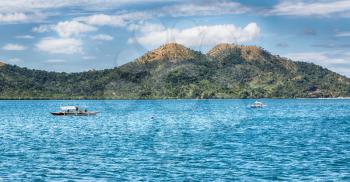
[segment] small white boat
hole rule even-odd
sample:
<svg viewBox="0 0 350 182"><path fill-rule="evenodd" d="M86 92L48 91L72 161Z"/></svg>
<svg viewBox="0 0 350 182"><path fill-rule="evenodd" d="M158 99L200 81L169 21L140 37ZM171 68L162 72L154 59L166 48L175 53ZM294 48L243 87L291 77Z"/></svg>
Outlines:
<svg viewBox="0 0 350 182"><path fill-rule="evenodd" d="M256 101L255 100L254 104L250 105L250 108L263 108L265 106L262 102Z"/></svg>
<svg viewBox="0 0 350 182"><path fill-rule="evenodd" d="M52 115L57 116L92 116L97 114L97 112L87 111L87 109L81 109L80 107L76 106L63 106L65 107L61 107L59 112L51 112Z"/></svg>

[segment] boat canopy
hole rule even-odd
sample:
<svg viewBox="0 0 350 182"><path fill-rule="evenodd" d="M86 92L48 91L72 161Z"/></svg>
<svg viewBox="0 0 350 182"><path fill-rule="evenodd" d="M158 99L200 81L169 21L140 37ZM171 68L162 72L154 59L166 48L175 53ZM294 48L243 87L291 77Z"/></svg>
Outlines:
<svg viewBox="0 0 350 182"><path fill-rule="evenodd" d="M64 106L59 108L64 111L67 110L75 110L79 107L75 106Z"/></svg>

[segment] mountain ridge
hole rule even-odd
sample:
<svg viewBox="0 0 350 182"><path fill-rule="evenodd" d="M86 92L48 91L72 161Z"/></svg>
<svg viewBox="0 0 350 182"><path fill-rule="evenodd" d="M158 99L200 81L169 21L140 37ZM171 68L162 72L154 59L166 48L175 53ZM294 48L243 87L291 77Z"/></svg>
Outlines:
<svg viewBox="0 0 350 182"><path fill-rule="evenodd" d="M203 55L201 52L193 50L182 45L177 43L171 42L173 43L169 43L162 45L159 47L146 53L142 56L136 59L137 62L141 63L145 63L155 61L169 61L173 63L176 63L177 61L195 59Z"/></svg>
<svg viewBox="0 0 350 182"><path fill-rule="evenodd" d="M76 73L61 73L27 69L5 64L0 67L0 99L148 99L181 98L261 98L334 97L350 97L350 79L315 64L302 62L296 62L274 55L260 47L228 44L220 44L214 47L205 54L176 43L168 43L148 52L133 61L115 68L96 71L91 71Z"/></svg>

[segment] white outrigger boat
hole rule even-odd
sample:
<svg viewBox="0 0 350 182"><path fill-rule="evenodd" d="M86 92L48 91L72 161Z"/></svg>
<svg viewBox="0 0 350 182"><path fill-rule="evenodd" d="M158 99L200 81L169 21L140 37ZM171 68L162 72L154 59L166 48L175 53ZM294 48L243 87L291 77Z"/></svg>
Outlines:
<svg viewBox="0 0 350 182"><path fill-rule="evenodd" d="M255 100L254 104L250 105L250 108L262 108L267 105L264 105L262 102L256 101Z"/></svg>
<svg viewBox="0 0 350 182"><path fill-rule="evenodd" d="M87 109L84 109L84 110L77 106L63 106L65 107L60 107L60 111L58 112L51 112L52 115L57 116L92 116L97 114L97 112L87 111Z"/></svg>

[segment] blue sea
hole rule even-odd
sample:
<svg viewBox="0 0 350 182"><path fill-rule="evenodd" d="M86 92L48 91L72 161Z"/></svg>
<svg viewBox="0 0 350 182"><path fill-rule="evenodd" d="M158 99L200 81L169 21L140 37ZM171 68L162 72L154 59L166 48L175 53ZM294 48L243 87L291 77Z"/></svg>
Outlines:
<svg viewBox="0 0 350 182"><path fill-rule="evenodd" d="M0 101L0 181L166 181L229 181L233 180L248 181L293 180L350 181L350 100L333 99L265 99L261 100L267 107L260 109L251 109L247 106L256 100L138 100L34 101ZM53 116L49 113L59 110L59 106L76 105L100 112L97 116L83 117L70 116L62 117Z"/></svg>

